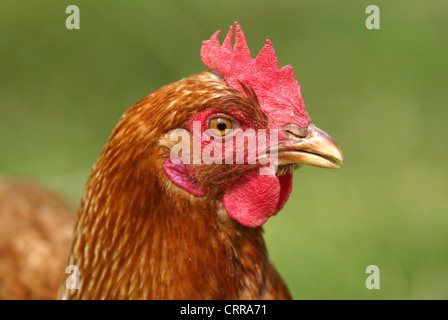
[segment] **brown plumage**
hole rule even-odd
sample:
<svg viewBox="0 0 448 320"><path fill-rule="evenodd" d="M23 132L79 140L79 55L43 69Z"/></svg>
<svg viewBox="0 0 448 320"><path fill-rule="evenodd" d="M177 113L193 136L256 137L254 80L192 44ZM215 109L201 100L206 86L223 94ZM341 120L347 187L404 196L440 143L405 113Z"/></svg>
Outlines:
<svg viewBox="0 0 448 320"><path fill-rule="evenodd" d="M219 173L221 166L207 166L200 175L212 188L213 192L204 197L195 197L171 183L164 173L163 162L167 151L163 138L166 133L183 126L185 121L198 112L222 102L233 104L233 108L240 102L239 109L252 114L253 119L264 118L259 109L241 107L252 103L241 94L226 84L213 73L203 72L173 84L167 85L147 96L125 113L114 131L92 171L79 212L79 217L69 264L79 266L81 289L66 291L65 298L102 299L248 299L290 298L289 293L268 258L260 227L250 228L243 226L228 216L222 206L219 195L232 180L232 176L227 174L227 183L224 178L215 180L213 176ZM232 172L235 177L239 177L239 172Z"/></svg>
<svg viewBox="0 0 448 320"><path fill-rule="evenodd" d="M34 183L27 180L23 180L0 178L0 300L7 299L54 299L60 289L61 285L65 278L66 256L69 250L76 210L70 203L59 196Z"/></svg>

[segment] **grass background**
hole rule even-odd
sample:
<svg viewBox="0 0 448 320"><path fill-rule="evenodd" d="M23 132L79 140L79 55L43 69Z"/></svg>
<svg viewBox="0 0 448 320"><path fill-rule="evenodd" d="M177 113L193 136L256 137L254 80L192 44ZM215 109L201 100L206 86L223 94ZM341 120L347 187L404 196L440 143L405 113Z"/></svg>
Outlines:
<svg viewBox="0 0 448 320"><path fill-rule="evenodd" d="M301 85L305 104L315 124L331 134L340 145L345 157L344 169L334 171L305 166L295 173L293 194L283 211L265 225L265 234L271 257L296 299L448 299L448 150L447 146L448 130L447 86L448 82L448 6L445 1L366 1L362 0L244 1L229 0L223 1L44 1L8 0L0 3L0 174L31 177L78 203L90 170L117 121L126 109L152 90L205 69L199 58L200 43L218 29L226 32L234 20L239 21L245 32L253 57L260 50L266 38L272 39L281 65L292 64ZM72 3L78 5L81 13L81 30L65 29L65 8ZM381 11L381 30L369 30L365 28L366 6L377 4ZM366 266L379 265L381 273L381 289L369 290L365 288Z"/></svg>

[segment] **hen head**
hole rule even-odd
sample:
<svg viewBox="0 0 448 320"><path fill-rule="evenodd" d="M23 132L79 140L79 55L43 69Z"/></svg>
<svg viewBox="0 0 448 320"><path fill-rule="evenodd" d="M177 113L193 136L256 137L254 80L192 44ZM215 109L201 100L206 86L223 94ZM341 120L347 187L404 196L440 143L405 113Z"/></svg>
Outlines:
<svg viewBox="0 0 448 320"><path fill-rule="evenodd" d="M64 298L154 298L288 298L290 293L269 261L259 227L283 207L292 190L292 170L302 164L337 169L342 163L342 155L338 146L328 135L313 125L307 113L291 65L280 69L272 45L269 40L256 58L252 60L241 27L236 22L236 41L232 49L233 26L221 46L218 40L218 32L202 45L201 55L203 63L211 69L162 87L141 99L122 116L91 172L79 210L77 226L74 232L70 264L79 266L81 290L64 290Z"/></svg>
<svg viewBox="0 0 448 320"><path fill-rule="evenodd" d="M166 109L161 117L171 123L171 128L158 140L162 149L163 167L168 179L168 189L173 189L172 183L195 197L206 197L221 201L228 215L243 225L250 227L260 226L281 209L287 200L292 189L292 170L303 164L327 168L339 168L343 160L339 147L330 136L312 124L303 102L299 84L290 65L280 68L272 44L268 39L256 59L252 59L241 27L235 22L236 34L235 44L232 49L234 30L231 26L222 46L218 39L219 31L203 44L201 52L202 61L211 71L198 74L177 83L175 99L166 101L163 105ZM188 114L184 123L170 122L175 117L179 118L179 112ZM177 107L182 104L182 111Z"/></svg>

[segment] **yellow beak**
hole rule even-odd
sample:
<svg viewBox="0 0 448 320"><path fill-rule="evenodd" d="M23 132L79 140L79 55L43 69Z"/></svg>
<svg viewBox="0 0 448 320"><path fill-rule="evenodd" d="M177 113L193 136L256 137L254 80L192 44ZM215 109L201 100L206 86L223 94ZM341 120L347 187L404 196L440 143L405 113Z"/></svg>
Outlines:
<svg viewBox="0 0 448 320"><path fill-rule="evenodd" d="M309 128L301 128L293 124L288 124L282 129L290 139L279 147L278 152L278 166L284 166L298 164L303 164L326 168L336 169L340 168L343 163L343 155L338 145L329 135L312 124L307 127Z"/></svg>

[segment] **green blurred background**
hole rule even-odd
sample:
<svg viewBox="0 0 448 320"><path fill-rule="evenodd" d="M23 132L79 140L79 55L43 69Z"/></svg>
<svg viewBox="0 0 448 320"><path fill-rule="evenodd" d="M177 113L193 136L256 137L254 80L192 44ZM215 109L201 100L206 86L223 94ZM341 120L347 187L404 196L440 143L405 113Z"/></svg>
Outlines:
<svg viewBox="0 0 448 320"><path fill-rule="evenodd" d="M271 257L296 299L448 299L448 150L447 146L448 128L447 88L448 84L448 6L446 1L354 1L307 0L303 1L42 1L0 1L0 174L33 178L78 204L90 170L117 121L127 108L154 89L205 69L199 58L200 43L220 28L224 33L235 20L243 26L253 57L261 49L267 37L273 42L281 65L292 64L302 88L303 97L314 123L331 134L340 145L345 157L345 167L335 171L303 166L295 175L293 193L283 211L265 225L265 234ZM368 30L365 26L366 6L377 4L381 11L381 30ZM380 290L368 290L365 285L367 265L378 265L381 273ZM71 4L79 5L81 30L67 30L65 8Z"/></svg>

